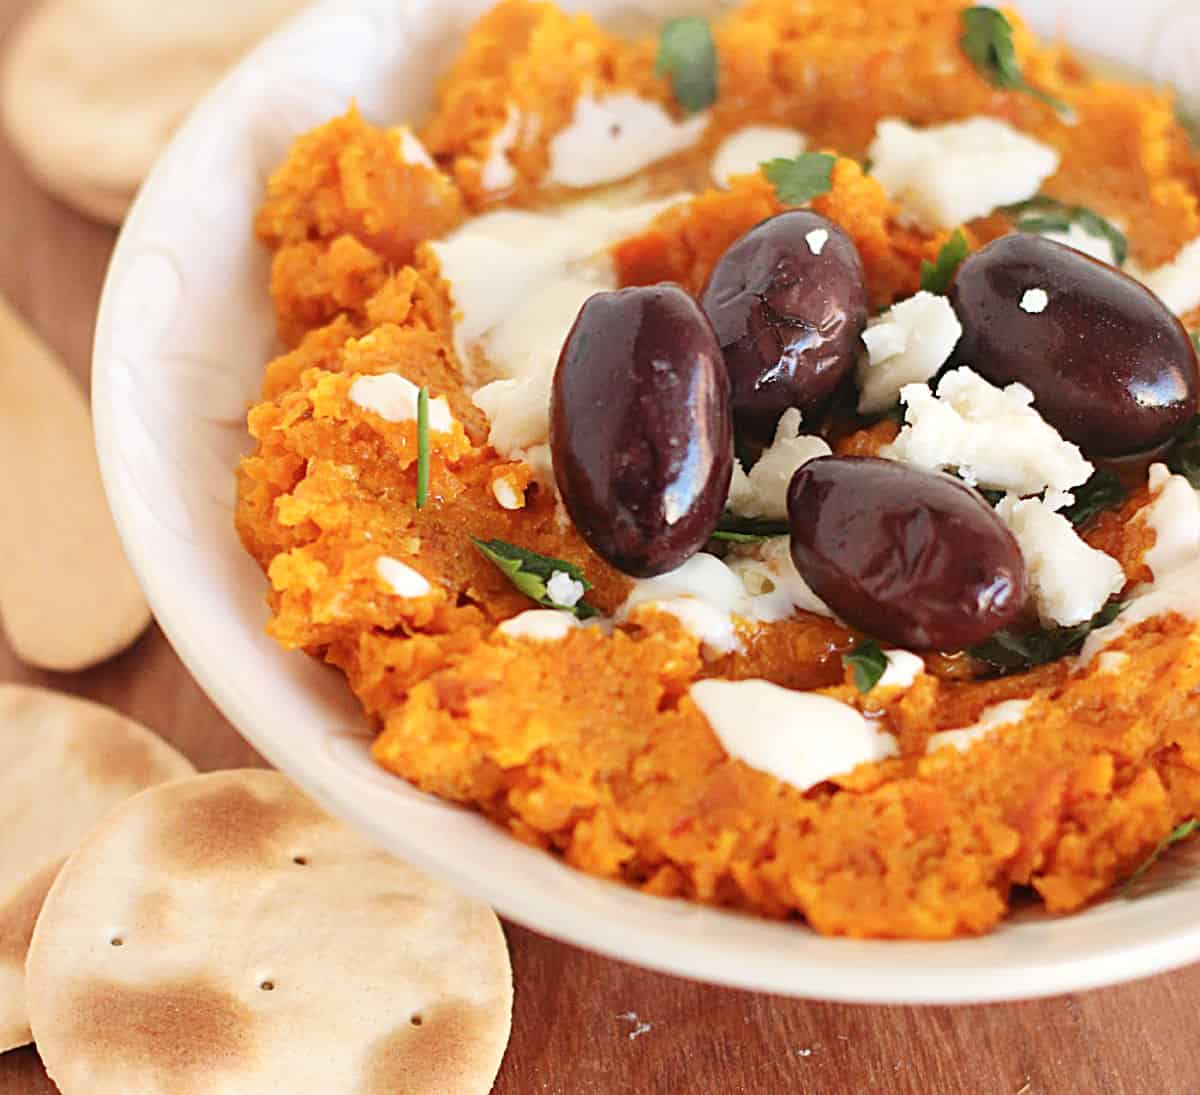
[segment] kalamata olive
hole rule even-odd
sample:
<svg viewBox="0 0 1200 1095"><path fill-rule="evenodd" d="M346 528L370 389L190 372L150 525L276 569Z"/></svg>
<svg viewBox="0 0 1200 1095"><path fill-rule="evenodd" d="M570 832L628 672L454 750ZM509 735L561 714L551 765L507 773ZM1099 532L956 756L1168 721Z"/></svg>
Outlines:
<svg viewBox="0 0 1200 1095"><path fill-rule="evenodd" d="M1017 380L1034 392L1036 410L1066 438L1077 443L1088 457L1109 458L1147 452L1169 441L1195 415L1200 384L1196 355L1188 335L1176 316L1148 289L1119 270L1051 240L1027 233L999 238L962 262L950 296L964 330L954 358L1000 386Z"/></svg>
<svg viewBox="0 0 1200 1095"><path fill-rule="evenodd" d="M1023 610L1028 592L1024 561L1013 536L982 496L949 475L918 470L897 462L875 458L823 457L804 464L791 480L788 501L792 559L811 589L845 622L879 639L914 650L958 651L979 643L1014 620Z"/></svg>
<svg viewBox="0 0 1200 1095"><path fill-rule="evenodd" d="M732 385L735 426L739 439L754 452L770 444L783 411L797 406L809 422L827 406L842 380L853 370L861 350L860 339L869 314L863 266L854 243L835 223L810 211L796 210L773 216L744 235L727 250L711 274L701 300L719 339Z"/></svg>
<svg viewBox="0 0 1200 1095"><path fill-rule="evenodd" d="M551 445L557 483L568 512L586 541L602 557L627 574L645 578L677 568L708 541L723 510L732 474L732 428L728 382L713 329L695 301L679 287L665 284L596 294L585 303L566 341L554 377L551 408Z"/></svg>

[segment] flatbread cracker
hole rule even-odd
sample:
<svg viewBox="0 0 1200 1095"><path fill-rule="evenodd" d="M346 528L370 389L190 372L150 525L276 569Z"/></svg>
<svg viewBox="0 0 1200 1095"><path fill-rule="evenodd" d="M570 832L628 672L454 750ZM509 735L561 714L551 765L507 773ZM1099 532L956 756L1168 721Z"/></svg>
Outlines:
<svg viewBox="0 0 1200 1095"><path fill-rule="evenodd" d="M505 941L495 914L375 849L322 811L277 773L247 769L203 776L146 791L114 811L68 860L47 898L30 950L26 974L32 1024L42 1059L63 1095L261 1095L306 1091L332 1095L483 1095L491 1089L510 1030L512 982Z"/></svg>
<svg viewBox="0 0 1200 1095"><path fill-rule="evenodd" d="M48 0L36 6L17 30L9 50L0 91L0 106L10 139L34 175L51 192L92 217L119 224L147 172L193 105L248 48L304 4L305 0L208 0L204 4L162 3L158 0Z"/></svg>
<svg viewBox="0 0 1200 1095"><path fill-rule="evenodd" d="M192 764L150 731L106 707L36 688L8 684L0 686L0 873L0 1053L27 1043L31 1036L25 1007L24 968L26 953L43 900L62 863L93 825L116 805L147 786L191 774Z"/></svg>

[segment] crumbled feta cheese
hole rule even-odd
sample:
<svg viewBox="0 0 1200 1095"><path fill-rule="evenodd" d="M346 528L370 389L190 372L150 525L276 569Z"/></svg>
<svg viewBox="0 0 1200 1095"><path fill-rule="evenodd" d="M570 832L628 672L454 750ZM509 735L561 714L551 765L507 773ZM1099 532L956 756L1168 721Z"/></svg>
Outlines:
<svg viewBox="0 0 1200 1095"><path fill-rule="evenodd" d="M660 104L628 92L619 92L598 96L588 91L577 99L572 121L551 140L549 148L550 161L546 182L571 187L591 187L628 178L653 163L689 148L700 138L708 124L708 113L699 114L681 122L675 121Z"/></svg>
<svg viewBox="0 0 1200 1095"><path fill-rule="evenodd" d="M725 139L719 147L711 165L711 176L718 186L727 189L734 176L758 174L762 163L778 158L792 159L798 156L805 150L807 143L805 136L797 131L783 127L769 126L749 126L738 130Z"/></svg>
<svg viewBox="0 0 1200 1095"><path fill-rule="evenodd" d="M875 686L879 689L892 688L909 688L925 670L924 660L919 656L911 652L902 650L889 650L884 652L887 663L885 671Z"/></svg>
<svg viewBox="0 0 1200 1095"><path fill-rule="evenodd" d="M740 516L751 518L784 519L787 515L787 490L795 471L809 460L830 454L832 450L824 440L815 436L800 435L801 411L792 407L780 418L774 442L761 456L748 475L735 459L728 508Z"/></svg>
<svg viewBox="0 0 1200 1095"><path fill-rule="evenodd" d="M999 728L1020 722L1025 716L1031 701L1027 700L1009 700L991 706L985 709L976 723L959 729L939 732L931 735L927 743L926 751L928 755L944 747L950 746L964 753L976 742L989 735Z"/></svg>
<svg viewBox="0 0 1200 1095"><path fill-rule="evenodd" d="M900 302L869 322L863 337L867 352L858 365L858 377L861 393L858 408L860 413L871 414L882 412L895 404L903 386L928 382L950 357L962 334L962 327L947 297L923 291L910 298Z"/></svg>
<svg viewBox="0 0 1200 1095"><path fill-rule="evenodd" d="M1038 193L1043 182L1057 170L1060 158L1055 150L997 119L977 117L963 121L919 129L897 119L881 120L868 153L872 163L872 174L892 197L928 228L951 228L991 212L998 207L1026 200Z"/></svg>
<svg viewBox="0 0 1200 1095"><path fill-rule="evenodd" d="M820 256L829 240L830 236L828 231L824 229L815 229L806 234L806 242L811 252L816 256Z"/></svg>
<svg viewBox="0 0 1200 1095"><path fill-rule="evenodd" d="M1046 508L1052 511L1063 510L1075 504L1075 494L1069 492L1053 490L1047 490L1043 496L1043 501Z"/></svg>
<svg viewBox="0 0 1200 1095"><path fill-rule="evenodd" d="M1021 549L1034 605L1042 622L1054 626L1073 626L1091 620L1108 600L1124 587L1126 579L1120 564L1110 556L1088 545L1065 517L1051 510L1039 499L1021 500L1011 493L996 506L996 512L1012 531Z"/></svg>
<svg viewBox="0 0 1200 1095"><path fill-rule="evenodd" d="M1046 291L1040 288L1033 288L1025 291L1019 305L1022 310L1030 314L1042 314L1049 305L1049 297Z"/></svg>
<svg viewBox="0 0 1200 1095"><path fill-rule="evenodd" d="M521 115L514 105L508 104L505 124L493 135L487 160L483 164L480 175L480 182L484 189L490 192L497 192L509 189L516 182L517 174L508 156L509 151L514 147L519 136L521 125Z"/></svg>
<svg viewBox="0 0 1200 1095"><path fill-rule="evenodd" d="M384 373L379 375L360 376L350 388L349 397L352 403L367 411L378 415L389 422L416 421L419 387L396 373ZM443 396L429 399L429 428L431 432L449 433L452 429L453 419L447 401Z"/></svg>
<svg viewBox="0 0 1200 1095"><path fill-rule="evenodd" d="M947 373L940 381L936 395L924 384L904 386L900 398L906 405L906 425L893 444L884 448L881 455L927 469L955 469L968 482L1025 496L1041 493L1046 488L1063 492L1086 482L1094 469L1076 446L1064 440L1033 408L1033 394L1023 385L1014 383L1000 390L965 366Z"/></svg>
<svg viewBox="0 0 1200 1095"><path fill-rule="evenodd" d="M394 595L406 598L419 598L432 592L432 586L424 576L409 566L389 556L382 556L376 562L375 568L377 574L390 588Z"/></svg>
<svg viewBox="0 0 1200 1095"><path fill-rule="evenodd" d="M1049 232L1041 233L1045 238L1068 246L1089 256L1110 265L1116 265L1116 258L1111 241L1106 236L1092 234L1077 222L1073 221L1066 232Z"/></svg>
<svg viewBox="0 0 1200 1095"><path fill-rule="evenodd" d="M552 603L563 608L574 608L582 598L586 591L583 583L563 571L554 571L546 584L547 594Z"/></svg>
<svg viewBox="0 0 1200 1095"><path fill-rule="evenodd" d="M1159 297L1167 307L1178 315L1185 315L1200 306L1200 237L1184 246L1172 261L1152 271L1139 271L1138 275L1147 287Z"/></svg>
<svg viewBox="0 0 1200 1095"><path fill-rule="evenodd" d="M876 762L899 754L897 741L849 705L820 694L790 690L762 680L705 680L693 684L688 692L730 757L803 791L834 777L848 773L861 764Z"/></svg>
<svg viewBox="0 0 1200 1095"><path fill-rule="evenodd" d="M558 641L563 639L573 630L581 625L575 616L569 613L553 609L533 609L521 613L501 623L497 629L499 633L511 638L521 638L533 641Z"/></svg>
<svg viewBox="0 0 1200 1095"><path fill-rule="evenodd" d="M406 164L426 167L431 170L437 170L437 166L424 145L408 126L397 126L395 131L399 139L402 158Z"/></svg>
<svg viewBox="0 0 1200 1095"><path fill-rule="evenodd" d="M521 493L516 489L508 478L500 477L492 481L492 489L493 495L500 506L506 510L515 511L524 507L524 499Z"/></svg>

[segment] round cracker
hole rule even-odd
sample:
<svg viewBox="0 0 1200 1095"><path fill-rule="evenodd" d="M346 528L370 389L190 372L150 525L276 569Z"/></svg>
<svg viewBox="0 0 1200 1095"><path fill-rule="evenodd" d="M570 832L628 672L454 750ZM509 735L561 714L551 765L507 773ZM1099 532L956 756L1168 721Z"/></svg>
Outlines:
<svg viewBox="0 0 1200 1095"><path fill-rule="evenodd" d="M0 882L0 1053L29 1042L30 1030L25 1007L24 968L26 953L41 904L61 865L95 823L119 803L144 788L193 773L192 764L149 730L103 706L37 688L8 684L0 685Z"/></svg>
<svg viewBox="0 0 1200 1095"><path fill-rule="evenodd" d="M512 983L506 944L495 914L372 847L316 806L276 772L248 770L202 776L145 791L114 811L67 862L50 892L36 928L27 963L27 988L33 1029L44 1064L64 1095L209 1095L311 1091L329 1095L483 1095L492 1088L510 1030Z"/></svg>
<svg viewBox="0 0 1200 1095"><path fill-rule="evenodd" d="M12 39L0 89L0 108L10 139L40 182L59 198L102 220L119 224L145 175L192 106L249 47L304 4L305 0L207 0L205 4L163 3L158 0L46 0L33 9Z"/></svg>

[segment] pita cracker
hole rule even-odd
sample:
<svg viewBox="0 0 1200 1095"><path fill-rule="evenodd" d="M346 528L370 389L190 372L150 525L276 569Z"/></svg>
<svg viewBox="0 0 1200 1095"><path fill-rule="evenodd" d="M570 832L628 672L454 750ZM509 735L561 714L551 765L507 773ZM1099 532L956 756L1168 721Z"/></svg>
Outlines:
<svg viewBox="0 0 1200 1095"><path fill-rule="evenodd" d="M45 188L87 214L110 223L120 223L144 177L192 106L249 47L305 4L303 0L208 0L204 3L163 3L159 0L48 0L35 6L12 38L0 88L0 107L11 142Z"/></svg>
<svg viewBox="0 0 1200 1095"><path fill-rule="evenodd" d="M61 865L93 825L115 805L148 786L192 773L192 764L150 731L103 706L36 688L7 684L0 686L0 876L0 1053L31 1040L24 996L24 968L26 952L42 902Z"/></svg>
<svg viewBox="0 0 1200 1095"><path fill-rule="evenodd" d="M56 357L0 297L0 433L0 499L6 515L0 526L0 615L17 656L32 665L57 671L75 671L104 661L132 643L146 627L151 615L124 555L102 491L87 400Z"/></svg>
<svg viewBox="0 0 1200 1095"><path fill-rule="evenodd" d="M210 774L148 790L119 807L86 839L58 876L37 923L26 969L31 1022L42 1059L63 1095L276 1095L280 1092L317 1092L327 1095L487 1095L500 1065L511 1026L512 981L505 941L495 914L374 848L315 806L277 772L247 770Z"/></svg>

